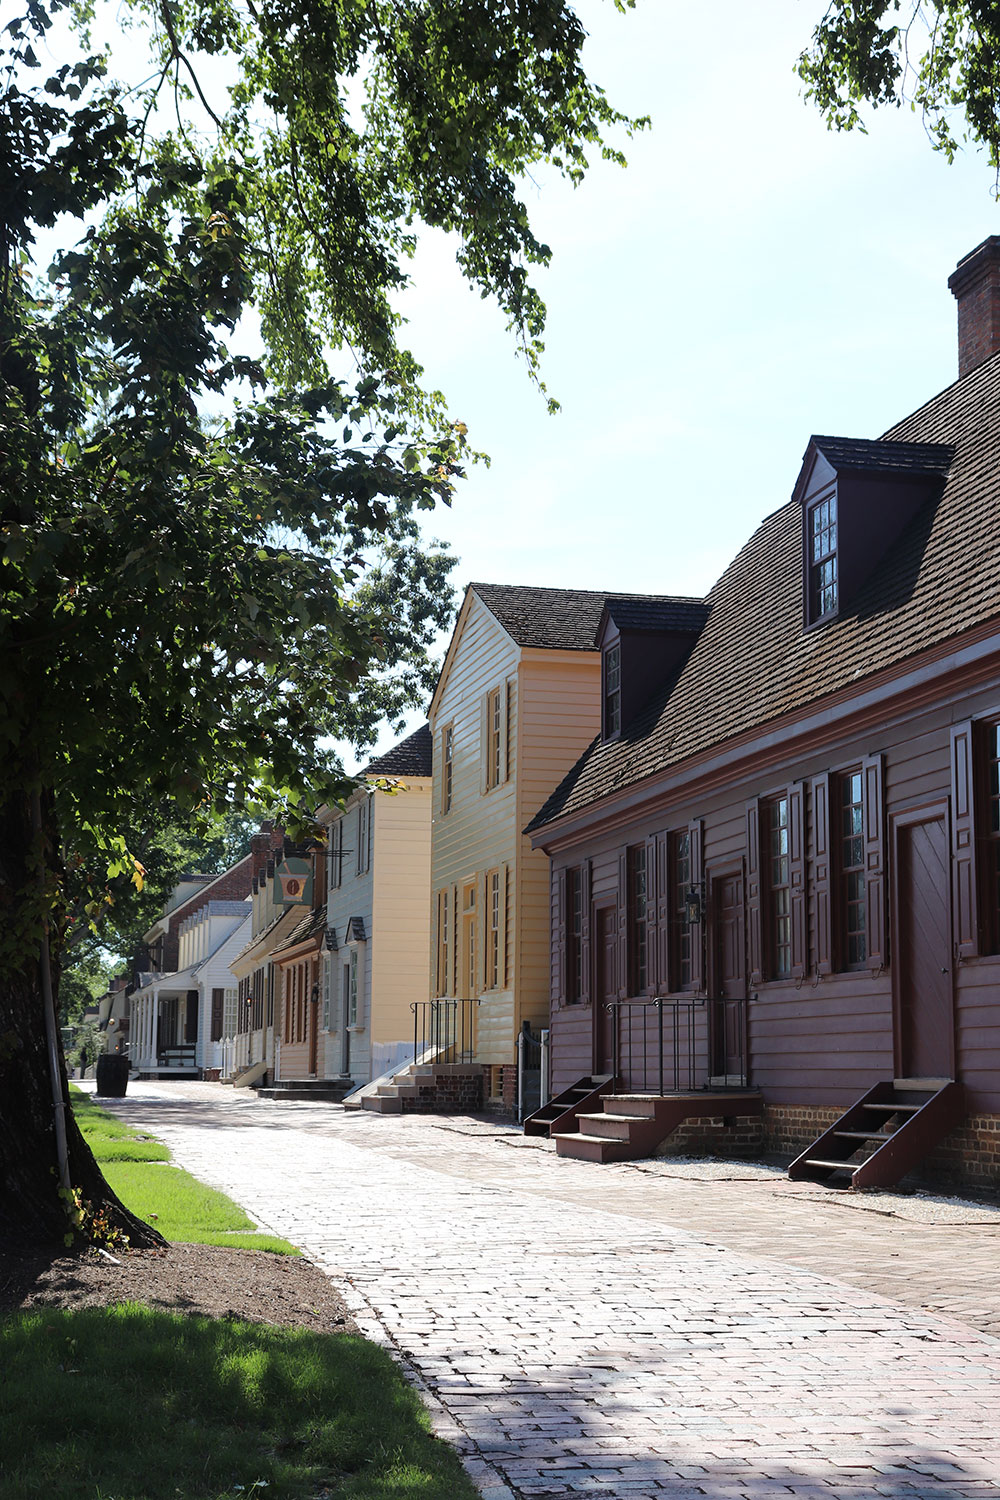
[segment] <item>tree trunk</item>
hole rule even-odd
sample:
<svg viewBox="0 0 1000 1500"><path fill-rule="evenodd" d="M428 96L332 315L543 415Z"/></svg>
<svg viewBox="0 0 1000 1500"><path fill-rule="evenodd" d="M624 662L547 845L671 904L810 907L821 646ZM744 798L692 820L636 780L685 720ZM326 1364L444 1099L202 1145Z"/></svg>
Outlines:
<svg viewBox="0 0 1000 1500"><path fill-rule="evenodd" d="M54 1100L40 963L45 911L35 850L40 842L32 833L31 796L25 789L0 789L0 1245L64 1244L72 1229L69 1205L60 1191ZM64 1103L70 1183L86 1204L106 1211L111 1225L126 1234L133 1248L163 1245L162 1236L126 1210L107 1184L70 1111L65 1064L60 1045L57 1049L58 1085ZM59 876L58 842L50 797L43 796L43 847L50 897ZM58 981L58 965L53 963L53 983Z"/></svg>

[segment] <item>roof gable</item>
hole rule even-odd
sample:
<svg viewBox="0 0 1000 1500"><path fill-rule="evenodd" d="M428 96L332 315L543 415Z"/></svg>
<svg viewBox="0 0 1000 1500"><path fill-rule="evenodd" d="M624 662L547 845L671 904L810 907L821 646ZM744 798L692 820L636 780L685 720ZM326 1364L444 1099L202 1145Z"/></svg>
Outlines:
<svg viewBox="0 0 1000 1500"><path fill-rule="evenodd" d="M674 683L613 743L591 745L530 825L533 829L680 764L684 760L894 666L977 625L1000 618L1000 531L995 523L1000 503L1000 354L948 388L872 445L850 444L865 457L875 448L892 458L892 445L943 445L953 457L942 489L928 498L836 618L817 631L802 631L802 515L798 496L765 519L710 592L707 623Z"/></svg>

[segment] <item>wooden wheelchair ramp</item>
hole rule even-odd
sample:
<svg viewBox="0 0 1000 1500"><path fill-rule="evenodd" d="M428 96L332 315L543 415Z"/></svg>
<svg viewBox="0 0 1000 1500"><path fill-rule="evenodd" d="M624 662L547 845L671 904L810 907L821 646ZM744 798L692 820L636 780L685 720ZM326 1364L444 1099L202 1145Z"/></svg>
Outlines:
<svg viewBox="0 0 1000 1500"><path fill-rule="evenodd" d="M790 1179L809 1180L843 1188L890 1188L915 1167L966 1117L963 1085L947 1079L894 1079L876 1084L793 1162L787 1171Z"/></svg>

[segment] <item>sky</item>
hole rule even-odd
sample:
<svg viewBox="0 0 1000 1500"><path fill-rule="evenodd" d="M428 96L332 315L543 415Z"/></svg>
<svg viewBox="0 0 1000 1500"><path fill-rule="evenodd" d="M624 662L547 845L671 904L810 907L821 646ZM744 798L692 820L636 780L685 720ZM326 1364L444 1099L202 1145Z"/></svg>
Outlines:
<svg viewBox="0 0 1000 1500"><path fill-rule="evenodd" d="M619 110L653 117L650 130L622 145L630 162L626 171L598 161L580 189L545 175L529 187L527 201L536 232L553 250L553 265L539 280L549 313L543 376L563 410L549 417L494 309L463 285L444 235L426 236L413 267L414 285L399 305L409 321L408 341L492 465L472 469L452 508L435 514L427 528L457 552L456 584L476 581L691 595L703 595L761 520L790 496L811 433L874 437L957 378L956 304L946 282L959 259L1000 226L989 163L970 151L951 166L932 150L919 116L906 108L871 115L868 135L831 133L803 95L793 65L825 8L824 0L716 0L695 6L643 0L623 17L608 0L580 0L577 9L588 30L586 69Z"/></svg>
<svg viewBox="0 0 1000 1500"><path fill-rule="evenodd" d="M563 410L553 417L531 383L498 310L463 283L448 236L425 233L399 308L408 320L407 341L491 465L472 468L451 506L428 519L427 535L445 540L460 559L453 575L459 594L469 580L698 596L708 589L763 517L788 500L811 433L874 437L956 378L956 308L946 281L958 260L1000 225L992 172L982 155L964 154L951 166L932 150L919 116L904 108L871 115L869 135L828 132L793 71L827 0L702 0L698 5L642 0L622 16L611 0L576 0L588 34L584 65L618 110L652 117L651 129L621 145L630 161L626 171L596 159L584 184L575 190L549 171L524 188L535 233L553 247L552 267L536 277L549 312L543 376ZM395 741L388 729L362 763ZM358 759L342 746L349 770Z"/></svg>

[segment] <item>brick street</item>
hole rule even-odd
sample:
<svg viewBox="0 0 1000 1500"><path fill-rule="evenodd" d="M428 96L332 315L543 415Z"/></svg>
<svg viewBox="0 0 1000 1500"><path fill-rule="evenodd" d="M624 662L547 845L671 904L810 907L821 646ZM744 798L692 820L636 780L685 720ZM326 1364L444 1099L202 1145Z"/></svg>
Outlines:
<svg viewBox="0 0 1000 1500"><path fill-rule="evenodd" d="M739 1170L706 1181L638 1165L603 1166L561 1160L512 1131L480 1121L350 1114L333 1105L268 1102L212 1084L140 1083L108 1106L167 1141L178 1162L232 1195L263 1225L289 1238L343 1287L362 1330L394 1350L424 1393L438 1432L456 1444L487 1500L550 1497L770 1500L774 1497L903 1497L947 1500L1000 1494L1000 1214L989 1210L946 1211L944 1222L910 1222L883 1209L860 1212L855 1199Z"/></svg>

